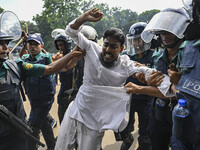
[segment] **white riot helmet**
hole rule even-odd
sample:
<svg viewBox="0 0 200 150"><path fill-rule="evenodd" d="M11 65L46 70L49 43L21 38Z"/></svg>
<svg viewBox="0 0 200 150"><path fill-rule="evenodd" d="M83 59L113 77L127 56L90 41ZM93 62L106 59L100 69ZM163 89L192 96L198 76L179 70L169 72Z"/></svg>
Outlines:
<svg viewBox="0 0 200 150"><path fill-rule="evenodd" d="M168 8L154 15L141 35L142 39L147 43L151 41L154 36L154 35L159 34L160 31L166 31L171 33L178 37L176 38L183 39L184 37L184 32L189 24L190 22L190 18L187 12L184 8L177 8L179 9L172 8Z"/></svg>
<svg viewBox="0 0 200 150"><path fill-rule="evenodd" d="M97 39L98 35L96 30L92 27L87 25L83 25L83 26L80 32L88 39L93 41L97 42Z"/></svg>
<svg viewBox="0 0 200 150"><path fill-rule="evenodd" d="M134 24L130 27L129 32L130 33L126 35L127 43L127 48L126 48L128 56L129 55L133 55L137 54L142 53L147 50L151 47L151 43L147 43L142 40L141 38L141 34L147 25L147 23L143 22L139 22Z"/></svg>
<svg viewBox="0 0 200 150"><path fill-rule="evenodd" d="M182 0L182 2L185 8L188 10L192 7L193 3L193 0Z"/></svg>

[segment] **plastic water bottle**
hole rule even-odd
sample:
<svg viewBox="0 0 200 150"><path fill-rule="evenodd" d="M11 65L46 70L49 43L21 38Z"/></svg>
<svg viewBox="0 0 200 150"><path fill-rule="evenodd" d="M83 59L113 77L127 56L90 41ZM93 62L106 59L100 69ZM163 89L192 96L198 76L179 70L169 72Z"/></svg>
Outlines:
<svg viewBox="0 0 200 150"><path fill-rule="evenodd" d="M162 121L166 121L165 120L166 116L165 118L166 114L166 101L162 99L158 98L157 97L155 104L155 116L156 120Z"/></svg>
<svg viewBox="0 0 200 150"><path fill-rule="evenodd" d="M174 113L175 115L183 118L187 117L190 113L188 109L187 110L187 105L186 100L182 99L179 99L178 103L174 108Z"/></svg>
<svg viewBox="0 0 200 150"><path fill-rule="evenodd" d="M164 107L166 105L166 101L159 98L156 100L156 104L161 107Z"/></svg>
<svg viewBox="0 0 200 150"><path fill-rule="evenodd" d="M187 105L186 100L182 99L179 99L178 103L174 108L172 115L173 122L172 133L176 138L181 140L183 136L182 136L184 129L184 122L187 122L188 121L188 117L190 113L188 107L187 109Z"/></svg>

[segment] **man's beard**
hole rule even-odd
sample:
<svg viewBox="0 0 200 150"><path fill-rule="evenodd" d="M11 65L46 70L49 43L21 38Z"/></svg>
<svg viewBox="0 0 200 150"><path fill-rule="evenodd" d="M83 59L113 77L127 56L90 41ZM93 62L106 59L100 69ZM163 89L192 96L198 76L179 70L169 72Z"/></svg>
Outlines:
<svg viewBox="0 0 200 150"><path fill-rule="evenodd" d="M100 59L101 64L106 68L110 68L116 66L118 58L117 60L116 58L116 60L111 62L107 62L103 60L102 54L101 54L99 59Z"/></svg>

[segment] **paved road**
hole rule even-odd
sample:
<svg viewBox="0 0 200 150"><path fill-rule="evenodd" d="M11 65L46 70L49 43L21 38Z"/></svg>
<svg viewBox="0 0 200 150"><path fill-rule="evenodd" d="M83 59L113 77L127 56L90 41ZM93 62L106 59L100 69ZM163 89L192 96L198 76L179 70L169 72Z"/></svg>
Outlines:
<svg viewBox="0 0 200 150"><path fill-rule="evenodd" d="M108 130L109 131L106 131L102 142L102 146L103 150L120 150L120 146L122 142L116 142L114 136L114 135L112 131ZM53 117L58 123L57 107L58 109L57 100L58 99L55 99L55 101L50 112L50 113ZM133 144L131 148L130 149L130 150L134 150L136 149L138 145L137 142L138 132L137 130L132 133L134 137L134 139L135 139ZM28 117L30 110L30 105L28 101L24 102L24 104L27 115ZM58 135L59 127L59 123L56 128L52 129L54 130L54 135L56 136ZM55 97L56 98L57 98L58 88L59 90L59 86L58 84ZM39 150L46 150L46 148L44 148L40 147ZM42 136L41 135L41 140L44 144L44 140ZM137 122L136 122L135 126L137 126ZM137 120L137 118L135 119ZM134 127L136 128L138 127Z"/></svg>

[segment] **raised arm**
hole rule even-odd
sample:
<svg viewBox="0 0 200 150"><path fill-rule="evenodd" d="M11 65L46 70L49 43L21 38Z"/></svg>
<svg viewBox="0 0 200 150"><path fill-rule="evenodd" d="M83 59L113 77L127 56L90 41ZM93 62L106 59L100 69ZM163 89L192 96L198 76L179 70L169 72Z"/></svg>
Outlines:
<svg viewBox="0 0 200 150"><path fill-rule="evenodd" d="M80 26L84 24L84 23L88 21L91 22L96 22L100 20L101 20L102 16L103 18L103 13L97 8L93 8L85 12L80 16L78 17L74 23L70 25L71 28L75 30L78 30Z"/></svg>

